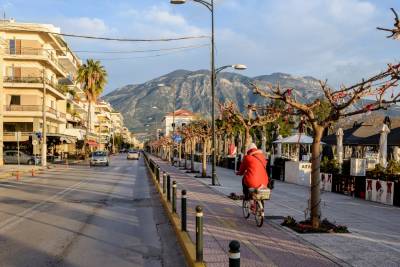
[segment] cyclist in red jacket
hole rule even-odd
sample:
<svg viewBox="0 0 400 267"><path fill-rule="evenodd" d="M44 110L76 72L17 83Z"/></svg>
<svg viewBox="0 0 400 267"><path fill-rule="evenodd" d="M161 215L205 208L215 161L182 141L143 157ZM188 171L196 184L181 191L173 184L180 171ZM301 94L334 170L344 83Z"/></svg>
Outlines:
<svg viewBox="0 0 400 267"><path fill-rule="evenodd" d="M237 175L244 175L242 180L243 192L245 199L249 199L249 188L254 188L267 187L269 179L266 170L267 161L262 151L257 149L257 146L252 142L247 148L247 153L244 157L241 163L239 171L238 170Z"/></svg>

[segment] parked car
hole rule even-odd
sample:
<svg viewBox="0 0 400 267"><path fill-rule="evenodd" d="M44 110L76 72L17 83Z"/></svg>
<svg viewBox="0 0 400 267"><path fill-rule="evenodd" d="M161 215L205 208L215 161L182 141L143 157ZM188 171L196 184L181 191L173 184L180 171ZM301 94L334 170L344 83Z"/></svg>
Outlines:
<svg viewBox="0 0 400 267"><path fill-rule="evenodd" d="M124 148L120 149L119 153L126 153L128 151Z"/></svg>
<svg viewBox="0 0 400 267"><path fill-rule="evenodd" d="M127 154L127 160L133 159L138 160L139 160L140 156L140 152L135 150L129 150Z"/></svg>
<svg viewBox="0 0 400 267"><path fill-rule="evenodd" d="M104 151L96 151L91 154L90 162L90 166L94 166L98 165L109 166L109 159L108 152Z"/></svg>
<svg viewBox="0 0 400 267"><path fill-rule="evenodd" d="M19 156L20 164L25 164L32 165L37 164L37 165L41 163L40 157L31 155L29 155L21 151L19 151ZM5 164L18 164L18 151L16 150L8 150L3 152L3 159Z"/></svg>

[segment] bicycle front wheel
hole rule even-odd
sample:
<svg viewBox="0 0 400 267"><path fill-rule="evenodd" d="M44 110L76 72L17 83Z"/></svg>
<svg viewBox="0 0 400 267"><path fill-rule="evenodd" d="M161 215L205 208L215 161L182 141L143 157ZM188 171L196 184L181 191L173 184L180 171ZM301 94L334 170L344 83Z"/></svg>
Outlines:
<svg viewBox="0 0 400 267"><path fill-rule="evenodd" d="M264 209L262 201L256 201L256 209L255 216L256 224L259 228L260 227L263 225L264 217Z"/></svg>
<svg viewBox="0 0 400 267"><path fill-rule="evenodd" d="M242 205L242 209L244 218L247 218L245 219L249 218L250 214L250 201L248 200L243 199Z"/></svg>

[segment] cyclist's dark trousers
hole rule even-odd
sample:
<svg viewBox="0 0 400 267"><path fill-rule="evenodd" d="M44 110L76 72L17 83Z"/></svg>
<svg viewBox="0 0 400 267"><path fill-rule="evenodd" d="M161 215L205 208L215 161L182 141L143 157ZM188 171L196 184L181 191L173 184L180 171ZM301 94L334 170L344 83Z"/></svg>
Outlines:
<svg viewBox="0 0 400 267"><path fill-rule="evenodd" d="M244 184L244 180L242 178L242 182L243 192L244 198L245 200L249 200L250 199L250 195L249 188L248 189L247 185Z"/></svg>

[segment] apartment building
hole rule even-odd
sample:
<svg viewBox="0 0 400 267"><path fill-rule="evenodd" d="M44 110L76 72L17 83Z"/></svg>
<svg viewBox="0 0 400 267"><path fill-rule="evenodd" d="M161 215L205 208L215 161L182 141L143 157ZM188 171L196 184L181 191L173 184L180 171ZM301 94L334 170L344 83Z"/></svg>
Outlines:
<svg viewBox="0 0 400 267"><path fill-rule="evenodd" d="M119 112L114 112L116 111L112 112L111 112L112 128L112 133L114 133L116 135L121 135L123 126L124 124L123 117L121 113Z"/></svg>
<svg viewBox="0 0 400 267"><path fill-rule="evenodd" d="M2 63L0 72L3 83L3 132L4 150L15 149L17 145L16 132L21 132L19 139L21 149L29 153L41 154L40 138L43 130L43 114L45 114L47 130L47 142L48 154L58 155L62 154L75 155L82 153L87 148L83 147L85 143L92 149L110 149L110 137L114 132L122 134L123 130L123 118L120 113L114 112L109 103L102 101L91 105L93 109L89 110L89 105L82 87L74 80L81 61L70 49L62 37L54 33L59 33L60 29L50 24L20 23L13 20L0 20L0 43ZM89 111L92 123L88 126Z"/></svg>
<svg viewBox="0 0 400 267"><path fill-rule="evenodd" d="M171 135L173 131L173 123L175 123L176 130L177 128L182 126L182 124L187 124L195 119L195 114L190 111L182 109L180 109L173 112L171 112L165 115L162 122L163 128L163 133L166 137L167 136Z"/></svg>
<svg viewBox="0 0 400 267"><path fill-rule="evenodd" d="M99 149L107 149L111 148L112 142L111 138L112 128L112 123L111 114L113 110L111 106L108 102L102 101L98 101L95 106L95 110L96 118L94 122L95 132L97 133L98 137L97 141Z"/></svg>
<svg viewBox="0 0 400 267"><path fill-rule="evenodd" d="M48 135L48 140L51 148L56 144L56 139L60 139L61 135L65 128L66 122L66 98L65 93L58 81L70 79L68 72L60 62L59 57L65 53L66 47L62 39L47 32L60 30L50 25L40 24L18 23L12 20L0 21L0 36L4 43L2 52L4 61L2 66L4 95L3 101L4 115L4 143L5 149L15 147L16 138L14 132L21 132L21 146L27 150L31 150L38 155L41 146L32 144L33 133L38 133L42 131L43 118L43 109L46 115ZM45 102L43 107L43 98Z"/></svg>

